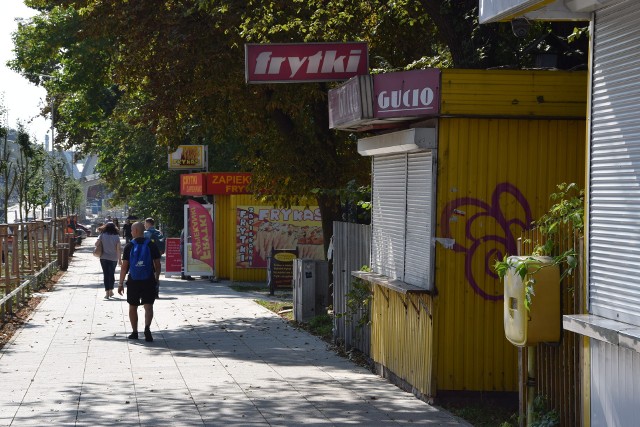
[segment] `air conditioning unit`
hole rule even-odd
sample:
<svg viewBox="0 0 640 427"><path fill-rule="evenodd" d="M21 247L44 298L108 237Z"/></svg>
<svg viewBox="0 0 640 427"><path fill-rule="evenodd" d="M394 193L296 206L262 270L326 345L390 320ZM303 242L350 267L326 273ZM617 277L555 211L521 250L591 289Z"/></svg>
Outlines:
<svg viewBox="0 0 640 427"><path fill-rule="evenodd" d="M293 312L295 321L302 322L306 322L318 315L323 314L330 301L329 288L329 279L328 262L322 260L304 259L296 258L293 262L293 303L294 307Z"/></svg>

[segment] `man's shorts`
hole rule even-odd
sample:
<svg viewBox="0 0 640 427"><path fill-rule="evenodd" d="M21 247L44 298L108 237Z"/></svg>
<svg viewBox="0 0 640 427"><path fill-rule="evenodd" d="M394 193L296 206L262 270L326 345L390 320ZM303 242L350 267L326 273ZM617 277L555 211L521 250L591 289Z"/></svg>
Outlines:
<svg viewBox="0 0 640 427"><path fill-rule="evenodd" d="M153 304L156 296L156 283L155 279L152 279L144 281L140 281L129 279L128 278L126 283L127 287L127 301L130 305L139 306L145 304Z"/></svg>

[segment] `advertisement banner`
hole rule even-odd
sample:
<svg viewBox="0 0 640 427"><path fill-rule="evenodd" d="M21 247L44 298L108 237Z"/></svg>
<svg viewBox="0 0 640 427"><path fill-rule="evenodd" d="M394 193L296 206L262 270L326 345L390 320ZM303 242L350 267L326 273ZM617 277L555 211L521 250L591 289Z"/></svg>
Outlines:
<svg viewBox="0 0 640 427"><path fill-rule="evenodd" d="M294 249L272 249L268 269L268 285L271 292L276 288L281 287L292 287L293 283L293 260L298 257L298 251Z"/></svg>
<svg viewBox="0 0 640 427"><path fill-rule="evenodd" d="M324 260L324 251L321 218L319 208L315 207L293 206L289 208L275 208L267 206L238 206L236 220L236 268L267 268L267 261L273 249L297 249L300 258Z"/></svg>
<svg viewBox="0 0 640 427"><path fill-rule="evenodd" d="M184 196L201 196L207 194L206 189L206 181L204 173L195 173L191 174L180 174L180 194Z"/></svg>
<svg viewBox="0 0 640 427"><path fill-rule="evenodd" d="M351 42L347 43L301 43L279 44L245 44L245 77L247 83L283 83L346 80L357 75L364 75L369 73L368 66L368 46L366 42Z"/></svg>
<svg viewBox="0 0 640 427"><path fill-rule="evenodd" d="M185 275L197 275L202 277L209 276L213 274L213 268L208 264L197 259L193 257L193 243L187 243L186 251L185 255L186 259L186 264Z"/></svg>
<svg viewBox="0 0 640 427"><path fill-rule="evenodd" d="M180 275L182 268L182 263L180 251L180 238L166 238L165 266L165 277L176 275Z"/></svg>
<svg viewBox="0 0 640 427"><path fill-rule="evenodd" d="M213 227L212 217L207 209L199 203L192 200L188 200L189 224L188 230L191 237L191 245L192 255L194 259L199 260L208 265L213 269L214 267Z"/></svg>
<svg viewBox="0 0 640 427"><path fill-rule="evenodd" d="M183 169L181 170L207 169L207 147L203 145L180 145L175 152L169 153L168 158L169 170L176 170Z"/></svg>

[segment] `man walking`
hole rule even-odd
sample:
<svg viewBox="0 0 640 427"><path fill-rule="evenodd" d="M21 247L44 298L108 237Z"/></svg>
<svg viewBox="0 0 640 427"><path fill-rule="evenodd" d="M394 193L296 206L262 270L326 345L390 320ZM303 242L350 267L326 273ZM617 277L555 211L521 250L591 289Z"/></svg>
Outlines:
<svg viewBox="0 0 640 427"><path fill-rule="evenodd" d="M145 229L144 233L144 237L151 240L158 248L161 254L164 254L165 248L165 239L163 235L160 231L155 228L155 222L153 218L150 217L145 219L144 225Z"/></svg>
<svg viewBox="0 0 640 427"><path fill-rule="evenodd" d="M148 239L143 237L145 229L144 224L136 221L132 226L131 230L133 239L124 246L123 257L118 289L119 294L123 296L125 276L129 273L127 281L127 301L129 305L129 317L133 331L127 338L132 339L138 339L138 306L143 305L145 314L144 319L145 326L144 335L147 342L153 341L150 327L153 317L153 305L156 298L156 287L161 271L160 253L156 245Z"/></svg>

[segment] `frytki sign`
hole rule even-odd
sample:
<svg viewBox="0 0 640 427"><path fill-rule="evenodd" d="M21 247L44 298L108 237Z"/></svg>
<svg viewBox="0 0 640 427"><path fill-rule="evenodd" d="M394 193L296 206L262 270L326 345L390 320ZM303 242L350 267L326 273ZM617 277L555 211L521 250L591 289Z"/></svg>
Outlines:
<svg viewBox="0 0 640 427"><path fill-rule="evenodd" d="M245 75L247 83L282 83L321 81L329 81L346 80L357 75L368 74L368 43L360 42L346 43L252 44L245 44Z"/></svg>

